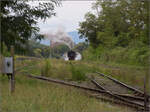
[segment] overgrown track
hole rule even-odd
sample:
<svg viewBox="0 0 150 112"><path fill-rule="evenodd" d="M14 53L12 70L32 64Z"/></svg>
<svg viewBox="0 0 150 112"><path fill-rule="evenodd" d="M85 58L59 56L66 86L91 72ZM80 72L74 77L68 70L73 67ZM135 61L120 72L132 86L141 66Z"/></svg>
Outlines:
<svg viewBox="0 0 150 112"><path fill-rule="evenodd" d="M91 82L95 85L100 89L108 92L113 94L114 95L115 95L125 98L132 100L143 102L144 100L144 98L142 97L133 96L129 95L120 94L111 92L105 88L96 81L93 79L91 79Z"/></svg>
<svg viewBox="0 0 150 112"><path fill-rule="evenodd" d="M27 75L28 77L37 79L50 82L57 83L69 86L71 86L82 89L98 93L102 93L100 94L105 95L108 97L106 98L102 98L103 100L110 101L113 97L113 102L120 104L126 105L132 107L133 107L139 110L140 108L140 110L144 110L144 105L143 103L139 103L132 101L129 100L128 97L124 98L116 94L111 93L111 92L106 90L106 89L103 88L104 90L91 88L79 85L78 85L71 83L60 80L58 80L50 78L43 77L41 76ZM98 96L94 96L95 98L102 99ZM92 96L94 95L90 95Z"/></svg>
<svg viewBox="0 0 150 112"><path fill-rule="evenodd" d="M136 93L140 94L140 96L144 96L144 92L135 88L124 83L119 81L119 80L113 78L109 76L103 74L99 72L94 72L98 74L99 74L99 75L107 78L120 85Z"/></svg>

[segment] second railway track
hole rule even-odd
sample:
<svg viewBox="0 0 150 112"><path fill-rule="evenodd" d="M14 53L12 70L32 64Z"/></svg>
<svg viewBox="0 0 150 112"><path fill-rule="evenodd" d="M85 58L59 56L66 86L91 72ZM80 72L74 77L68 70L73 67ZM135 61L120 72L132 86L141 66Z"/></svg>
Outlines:
<svg viewBox="0 0 150 112"><path fill-rule="evenodd" d="M134 91L132 92L137 93L141 96L144 96L144 92L131 86L124 83L112 77L99 72L94 72L96 73L103 77L107 78L108 79L121 86L128 89L129 90Z"/></svg>

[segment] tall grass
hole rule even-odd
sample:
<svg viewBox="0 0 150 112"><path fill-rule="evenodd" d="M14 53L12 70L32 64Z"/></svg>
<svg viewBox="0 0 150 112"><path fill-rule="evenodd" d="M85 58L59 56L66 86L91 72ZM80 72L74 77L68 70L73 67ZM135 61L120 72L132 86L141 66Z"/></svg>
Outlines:
<svg viewBox="0 0 150 112"><path fill-rule="evenodd" d="M96 71L99 71L106 74L111 75L116 78L128 84L134 85L139 87L143 87L143 74L145 74L145 70L143 68L139 67L133 67L117 65L105 65L98 62L88 61L71 61L72 65L68 62L61 60L51 59L53 60L44 60L32 61L34 60L26 61L24 60L25 64L30 66L23 68L25 69L19 70L22 72L16 72L16 90L14 95L10 97L9 90L9 85L7 77L3 76L5 77L0 76L0 86L1 94L0 92L1 98L1 108L0 106L2 112L8 112L12 111L19 112L24 112L28 111L35 112L41 112L45 111L47 112L51 111L56 112L100 112L98 111L107 112L130 112L130 109L109 104L110 103L104 103L98 100L89 97L81 91L77 89L64 86L59 86L54 84L48 83L43 82L32 79L27 78L21 75L24 73L29 71L34 74L40 74L40 70L43 69L47 75L46 76L55 78L60 79L64 79L68 78L77 81L87 81L85 75L85 74ZM23 66L22 63L17 63L16 61L16 65L19 64L17 67ZM33 68L31 69L30 67L32 64ZM133 112L132 109L131 112Z"/></svg>
<svg viewBox="0 0 150 112"><path fill-rule="evenodd" d="M120 64L110 63L103 64L99 61L93 62L95 61L75 61L71 62L72 64L72 65L68 62L61 60L52 59L50 60L42 60L34 61L32 60L28 61L24 60L25 65L29 65L18 71L23 74L25 73L29 73L37 75L40 75L42 71L46 73L45 77L50 77L63 80L67 80L82 81L86 80L85 74L88 75L88 74L93 72L98 71L107 75L107 74L112 76L115 78L116 78L121 81L131 85L134 86L138 87L143 88L143 83L145 75L148 73L149 68L146 69L145 67L137 66L129 66ZM23 66L22 63L16 63L15 67L19 67Z"/></svg>
<svg viewBox="0 0 150 112"><path fill-rule="evenodd" d="M42 67L41 68L41 75L44 76L50 76L51 74L51 63L49 59L45 59Z"/></svg>
<svg viewBox="0 0 150 112"><path fill-rule="evenodd" d="M120 107L116 105L112 105L108 103L92 98L88 96L82 91L81 90L70 87L63 86L45 82L39 81L40 80L31 79L18 75L16 77L16 86L15 93L12 95L9 94L9 86L7 78L3 77L0 76L1 102L0 101L1 107L1 112L101 112L99 111L106 112L132 112L134 111L126 107Z"/></svg>
<svg viewBox="0 0 150 112"><path fill-rule="evenodd" d="M85 73L83 69L81 68L79 67L81 66L76 66L71 63L70 64L70 70L72 74L72 80L77 81L85 81L86 79Z"/></svg>

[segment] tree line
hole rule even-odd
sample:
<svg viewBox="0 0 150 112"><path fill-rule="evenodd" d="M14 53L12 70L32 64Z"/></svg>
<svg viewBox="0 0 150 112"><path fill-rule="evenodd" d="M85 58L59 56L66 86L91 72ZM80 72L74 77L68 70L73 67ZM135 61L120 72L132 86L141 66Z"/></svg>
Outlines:
<svg viewBox="0 0 150 112"><path fill-rule="evenodd" d="M89 49L84 53L88 53L89 57L88 59L93 58L109 61L110 60L111 61L116 58L116 61L123 61L122 57L123 59L124 57L124 61L128 60L132 63L136 62L139 63L145 64L148 58L149 52L149 39L148 35L149 31L149 10L148 12L149 5L149 1L147 0L98 0L93 4L92 9L97 13L88 12L85 16L85 21L81 22L80 23L79 33L81 38L86 38L89 44Z"/></svg>

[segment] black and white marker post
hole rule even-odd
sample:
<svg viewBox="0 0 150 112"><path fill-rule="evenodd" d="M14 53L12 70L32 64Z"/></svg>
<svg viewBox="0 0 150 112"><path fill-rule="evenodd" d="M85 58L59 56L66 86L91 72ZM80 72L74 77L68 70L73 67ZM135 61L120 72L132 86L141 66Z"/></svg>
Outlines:
<svg viewBox="0 0 150 112"><path fill-rule="evenodd" d="M15 88L15 79L14 66L14 48L15 47L11 46L11 56L9 57L4 57L3 65L4 65L3 73L6 74L7 74L10 84L10 93L12 94L14 92Z"/></svg>

